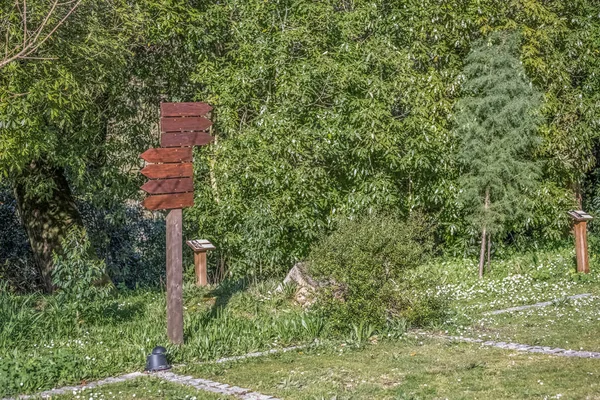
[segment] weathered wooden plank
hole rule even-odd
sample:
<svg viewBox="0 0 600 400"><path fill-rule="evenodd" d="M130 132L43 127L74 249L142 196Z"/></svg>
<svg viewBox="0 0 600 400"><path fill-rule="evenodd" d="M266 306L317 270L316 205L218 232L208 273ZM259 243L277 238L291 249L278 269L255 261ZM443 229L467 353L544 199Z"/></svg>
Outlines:
<svg viewBox="0 0 600 400"><path fill-rule="evenodd" d="M146 209L151 210L172 209L189 207L193 206L193 199L194 195L193 192L188 192L184 193L170 194L153 195L146 197L143 202L143 205Z"/></svg>
<svg viewBox="0 0 600 400"><path fill-rule="evenodd" d="M192 163L174 163L172 164L149 164L144 167L141 171L143 175L151 179L161 179L176 178L193 177L193 170Z"/></svg>
<svg viewBox="0 0 600 400"><path fill-rule="evenodd" d="M589 258L587 240L587 221L579 221L574 224L576 254L577 268L577 272L584 273L590 273L589 264Z"/></svg>
<svg viewBox="0 0 600 400"><path fill-rule="evenodd" d="M214 139L214 137L205 132L171 132L169 133L163 133L161 136L161 146L166 148L171 147L179 147L200 146L205 145L211 143Z"/></svg>
<svg viewBox="0 0 600 400"><path fill-rule="evenodd" d="M151 180L147 182L140 188L150 194L159 194L180 193L193 191L193 178L183 178L181 179L165 179Z"/></svg>
<svg viewBox="0 0 600 400"><path fill-rule="evenodd" d="M166 251L167 277L167 332L169 340L175 344L182 344L184 340L183 333L183 295L182 291L183 285L182 252L182 209L174 209L169 212L166 219Z"/></svg>
<svg viewBox="0 0 600 400"><path fill-rule="evenodd" d="M151 148L146 151L139 156L147 162L154 163L171 163L192 162L192 158L193 156L191 148Z"/></svg>
<svg viewBox="0 0 600 400"><path fill-rule="evenodd" d="M161 109L161 116L164 117L193 116L203 116L212 110L211 106L205 103L199 102L181 102L177 103L161 103L160 107Z"/></svg>
<svg viewBox="0 0 600 400"><path fill-rule="evenodd" d="M207 277L207 252L195 252L194 255L195 272L196 280L196 286L205 286L208 284Z"/></svg>
<svg viewBox="0 0 600 400"><path fill-rule="evenodd" d="M205 131L212 125L212 121L206 118L202 117L162 117L161 120L161 132L171 132L194 131Z"/></svg>

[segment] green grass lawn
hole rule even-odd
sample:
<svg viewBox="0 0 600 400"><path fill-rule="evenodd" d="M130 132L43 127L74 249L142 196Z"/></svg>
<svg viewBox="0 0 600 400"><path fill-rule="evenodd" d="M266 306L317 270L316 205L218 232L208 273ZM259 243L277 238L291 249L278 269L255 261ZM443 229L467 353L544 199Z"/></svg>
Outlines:
<svg viewBox="0 0 600 400"><path fill-rule="evenodd" d="M391 334L390 338L360 350L350 350L370 328L348 337L328 336L328 320L293 303L294 287L276 291L277 281L249 285L229 284L213 289L200 289L188 284L184 290L185 320L185 345L167 346L172 362L192 364L229 356L297 344L313 343L316 338L334 340L335 345L263 359L225 365L206 364L187 367L197 377L210 378L286 398L375 398L551 398L560 394L564 398L600 398L596 384L599 360L576 359L524 354L466 344L450 345L442 341L428 340L422 344L408 340L392 342L391 337L402 336L404 324L397 321L397 331L374 332L382 337ZM65 385L72 385L143 369L146 357L154 346L166 344L165 292L147 290L121 291L106 299L85 305L60 303L57 297L36 295L19 296L0 290L0 397L25 393L33 393ZM477 279L474 260L435 260L414 273L438 283L434 290L450 300L448 318L428 327L429 331L537 345L600 351L598 297L560 303L550 307L494 316L483 316L485 311L550 300L570 295L589 292L600 296L600 267L592 263L592 274L584 276L573 273L572 250L520 255L494 262L492 272L482 280Z"/></svg>
<svg viewBox="0 0 600 400"><path fill-rule="evenodd" d="M95 388L78 390L68 394L51 397L56 400L71 400L87 399L100 400L123 399L148 400L166 399L177 400L232 400L236 398L232 396L227 396L201 391L181 385L173 384L160 379L146 377L120 383L106 385Z"/></svg>
<svg viewBox="0 0 600 400"><path fill-rule="evenodd" d="M197 365L180 368L174 371L250 388L256 391L289 399L502 399L521 399L525 398L546 399L600 399L600 360L568 358L535 354L527 354L467 344L451 343L441 340L426 339L421 341L408 339L400 341L387 341L357 349L350 349L346 347L324 348L293 352L245 362L235 362L224 365Z"/></svg>

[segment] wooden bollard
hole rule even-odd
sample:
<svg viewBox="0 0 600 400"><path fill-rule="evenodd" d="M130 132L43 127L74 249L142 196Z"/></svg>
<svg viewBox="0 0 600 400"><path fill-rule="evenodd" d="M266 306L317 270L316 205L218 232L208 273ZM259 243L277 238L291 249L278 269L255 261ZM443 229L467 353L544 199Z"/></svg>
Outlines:
<svg viewBox="0 0 600 400"><path fill-rule="evenodd" d="M203 239L189 240L185 243L194 251L194 262L195 266L196 286L205 286L208 284L207 275L207 251L217 249L210 241Z"/></svg>
<svg viewBox="0 0 600 400"><path fill-rule="evenodd" d="M581 210L568 211L568 214L574 219L574 229L576 253L577 265L577 272L584 273L590 273L589 264L589 258L587 242L587 221L592 220L593 217Z"/></svg>

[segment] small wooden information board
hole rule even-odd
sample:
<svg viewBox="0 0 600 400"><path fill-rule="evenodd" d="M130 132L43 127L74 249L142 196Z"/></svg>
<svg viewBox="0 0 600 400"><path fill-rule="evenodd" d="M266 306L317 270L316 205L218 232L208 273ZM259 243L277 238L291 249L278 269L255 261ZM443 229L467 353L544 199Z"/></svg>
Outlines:
<svg viewBox="0 0 600 400"><path fill-rule="evenodd" d="M167 332L170 342L177 344L183 343L183 297L182 293L183 283L182 252L182 208L194 206L193 181L193 154L192 147L212 143L213 137L206 131L213 123L205 116L213 109L209 104L198 102L193 103L161 103L161 148L150 148L139 156L148 163L140 172L150 180L140 188L150 194L143 201L143 206L150 210L170 210L166 219L167 308ZM206 270L206 251L204 251L204 270Z"/></svg>
<svg viewBox="0 0 600 400"><path fill-rule="evenodd" d="M207 275L207 267L206 263L207 251L216 249L214 245L210 241L203 239L189 240L185 243L194 251L194 258L196 281L196 286L205 286L208 284Z"/></svg>

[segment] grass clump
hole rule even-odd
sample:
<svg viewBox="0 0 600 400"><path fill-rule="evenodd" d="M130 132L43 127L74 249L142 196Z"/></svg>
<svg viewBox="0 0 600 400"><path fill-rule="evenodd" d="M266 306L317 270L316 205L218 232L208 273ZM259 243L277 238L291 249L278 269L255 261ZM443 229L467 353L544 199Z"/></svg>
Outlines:
<svg viewBox="0 0 600 400"><path fill-rule="evenodd" d="M442 302L422 294L426 292L426 283L417 281L407 282L408 272L422 263L430 256L433 242L430 229L423 217L417 214L403 221L391 215L373 214L357 220L349 220L342 223L337 230L314 247L309 258L310 273L320 280L329 283L319 297L317 308L328 318L332 330L339 332L356 331L357 326L370 326L378 329L384 327L387 321L397 318L408 318L412 323L423 324L439 315Z"/></svg>

